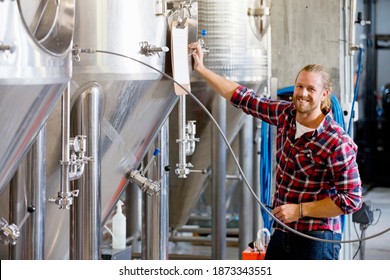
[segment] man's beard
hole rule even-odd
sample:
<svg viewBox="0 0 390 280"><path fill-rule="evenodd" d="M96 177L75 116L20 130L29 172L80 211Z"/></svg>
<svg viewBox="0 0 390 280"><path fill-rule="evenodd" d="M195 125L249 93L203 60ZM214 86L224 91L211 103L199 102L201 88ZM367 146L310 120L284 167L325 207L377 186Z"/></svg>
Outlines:
<svg viewBox="0 0 390 280"><path fill-rule="evenodd" d="M312 99L305 99L298 97L293 97L293 102L296 108L297 112L304 114L305 113L309 113L315 110L317 106L313 101Z"/></svg>

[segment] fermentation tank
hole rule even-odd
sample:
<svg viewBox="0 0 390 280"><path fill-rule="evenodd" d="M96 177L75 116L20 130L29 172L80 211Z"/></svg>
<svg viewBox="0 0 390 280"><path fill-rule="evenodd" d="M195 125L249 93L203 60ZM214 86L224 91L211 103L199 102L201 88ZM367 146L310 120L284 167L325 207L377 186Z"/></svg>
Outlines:
<svg viewBox="0 0 390 280"><path fill-rule="evenodd" d="M8 1L0 1L0 133L1 137L0 146L0 194L11 178L50 113L61 96L63 90L70 79L72 71L71 64L71 45L73 33L74 17L74 0L56 1L32 1L28 0Z"/></svg>
<svg viewBox="0 0 390 280"><path fill-rule="evenodd" d="M162 72L166 71L166 54L162 52L145 55L140 48L147 44L159 48L166 47L171 48L168 39L169 32L168 21L164 15L158 15L153 0L132 1L124 0L84 0L76 2L76 17L74 43L82 50L94 50L89 53L80 52L73 64L73 76L70 84L71 100L71 137L80 133L75 130L89 130L82 127L90 126L79 113L92 105L91 99L98 111L98 127L94 130L99 132L97 147L88 147L88 155L96 154L88 166L95 164L97 181L94 182L100 191L99 195L101 211L100 216L102 230L112 210L124 189L126 180L125 176L128 171L138 168L141 161L144 157L150 144L167 118L177 101L177 97L174 93L172 81L166 79L158 72L126 57L134 58L153 67ZM69 236L69 211L58 210L58 205L49 203L46 220L47 228L46 247L47 257L51 259L60 259L68 256ZM47 134L51 136L48 143L47 163L48 167L48 180L47 197L56 196L60 182L60 167L58 163L61 157L60 137L61 133L59 125L60 107L58 105L50 116L47 126ZM84 174L83 178L74 181L75 188L80 189L80 195L75 200L76 204L87 211L91 210L86 201L91 194L84 190L85 182L91 174ZM84 212L77 219L81 224L95 218L93 214ZM85 223L84 237L79 237L87 242L92 234ZM75 258L95 258L100 256L79 255ZM133 198L125 203L132 203ZM87 134L87 139L93 136Z"/></svg>
<svg viewBox="0 0 390 280"><path fill-rule="evenodd" d="M178 149L177 136L178 126L176 105L179 99L175 92L173 82L161 73L171 74L171 24L178 12L185 17L188 25L188 42L196 41L201 29L207 29L206 39L210 52L204 61L209 68L226 77L252 85L257 89L267 84L268 68L266 45L250 31L251 22L240 19L247 18L247 6L230 1L79 0L34 0L0 1L0 134L2 138L0 145L0 217L10 217L22 207L16 218L8 222L19 223L29 206L30 189L24 187L25 181L31 181L28 174L36 165L45 166L45 187L36 192L43 197L44 205L41 212L44 219L44 259L99 259L104 240L103 234L109 226L111 215L118 199L122 198L128 182L129 171L140 169L156 141L156 137L169 118L169 161L172 171L177 163ZM186 179L180 179L171 172L169 186L169 227L175 228L184 225L208 182L209 174L192 174ZM188 98L187 115L198 123L196 136L202 138L191 160L195 169L210 170L211 121L201 113L201 108ZM190 70L192 92L209 108L215 94ZM241 128L243 114L237 110L228 112L228 138L233 139ZM23 160L35 140L45 146L41 150L42 162ZM29 241L29 224L21 229L23 238L12 250L19 251L15 258L20 258ZM64 171L77 161L83 163L82 173L64 176ZM81 143L82 159L64 160L64 154L81 150L77 143ZM125 201L127 209L139 202L139 196L132 197L126 194ZM14 191L18 194L13 197L13 185L8 184L12 177L20 184ZM64 185L70 188L69 197L62 196ZM138 217L128 216L128 222L136 224ZM43 126L44 133L35 138ZM31 170L24 175L20 169ZM192 62L190 56L184 63ZM152 178L157 181L163 178Z"/></svg>
<svg viewBox="0 0 390 280"><path fill-rule="evenodd" d="M198 35L202 30L206 30L207 34L204 38L209 51L203 60L206 66L220 75L251 88L260 94L268 94L267 90L270 74L269 52L268 48L269 40L267 36L269 23L269 13L270 1L198 0ZM170 181L170 215L169 220L171 228L179 228L187 222L198 201L202 194L206 194L206 207L211 205L210 192L204 192L210 184L210 174L217 171L211 171L212 152L211 147L215 140L211 135L211 130L214 125L206 115L199 113L203 110L188 97L187 114L189 119L197 119L197 135L200 139L194 154L187 159L197 170L208 170L208 175L193 172L186 180L171 176ZM228 104L226 110L226 133L228 140L232 143L237 136L242 126L245 114ZM211 110L216 94L203 80L193 73L191 81L191 87L194 94ZM237 201L236 193L228 190L227 201ZM227 169L232 172L238 172L232 160L227 165ZM176 123L171 123L172 131L170 137L175 140ZM237 184L238 180L230 180L226 185L232 189ZM170 142L170 150L177 149L174 142ZM177 162L177 154L172 154L172 162ZM261 11L262 14L250 15L253 11ZM171 119L175 119L175 111ZM210 214L210 208L206 213Z"/></svg>

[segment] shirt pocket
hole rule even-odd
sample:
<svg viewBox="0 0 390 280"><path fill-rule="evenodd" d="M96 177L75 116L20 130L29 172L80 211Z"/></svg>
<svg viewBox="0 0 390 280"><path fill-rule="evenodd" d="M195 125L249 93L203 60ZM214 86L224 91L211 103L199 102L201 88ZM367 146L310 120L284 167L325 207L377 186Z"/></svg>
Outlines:
<svg viewBox="0 0 390 280"><path fill-rule="evenodd" d="M301 179L314 175L316 166L316 162L313 156L313 154L311 150L302 150L295 156L295 160L297 168L296 172L296 176Z"/></svg>

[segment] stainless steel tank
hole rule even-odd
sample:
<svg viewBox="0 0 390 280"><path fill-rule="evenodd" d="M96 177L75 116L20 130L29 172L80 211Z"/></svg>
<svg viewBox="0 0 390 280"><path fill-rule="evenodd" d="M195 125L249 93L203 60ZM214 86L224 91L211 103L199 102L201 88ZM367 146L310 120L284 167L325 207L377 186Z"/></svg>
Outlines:
<svg viewBox="0 0 390 280"><path fill-rule="evenodd" d="M14 1L0 1L0 134L1 138L0 145L0 194L11 178L48 116L59 99L65 86L71 77L71 57L70 52L73 33L74 19L74 0L56 1Z"/></svg>
<svg viewBox="0 0 390 280"><path fill-rule="evenodd" d="M266 90L270 76L270 70L268 46L269 41L267 37L269 14L267 16L270 1L198 0L198 33L205 29L207 33L204 39L209 51L208 55L203 59L206 67L227 78L235 81L255 90L261 94ZM193 173L186 179L180 179L174 176L170 176L170 211L169 223L172 228L180 227L187 222L199 199L209 184L209 176L198 173ZM197 121L197 134L200 139L195 152L188 160L194 165L194 169L211 169L211 147L213 140L210 136L210 128L214 125L206 116L201 114L202 109L195 103L189 100L187 115L189 119ZM244 113L227 104L227 137L229 141L233 141L240 129L243 122ZM193 74L191 81L191 87L194 94L210 109L215 93L204 81ZM169 138L176 139L177 124L173 123L169 126L173 129ZM236 171L235 165L231 159L227 164L228 170ZM177 149L174 142L170 142L170 150ZM177 155L171 155L172 162L177 162ZM236 182L231 181L227 184L229 188L234 186ZM227 201L238 199L236 197L228 197ZM256 11L256 16L250 15L252 11ZM233 193L230 189L227 193Z"/></svg>
<svg viewBox="0 0 390 280"><path fill-rule="evenodd" d="M131 57L148 64L164 72L166 67L166 54L162 53L148 56L141 54L141 47L146 42L157 47L170 46L167 40L169 31L167 17L157 14L155 1L151 0L130 1L126 0L83 0L76 3L76 20L74 42L82 49L90 49L112 53L80 53L80 62L74 62L71 84L71 105L73 109L83 102L91 88L98 91L101 113L99 117L100 143L98 148L101 168L99 187L101 188L101 217L103 227L125 186L125 172L138 167L152 141L167 118L177 101L172 82L163 78L161 74L145 66L115 54ZM48 259L62 259L68 257L69 237L69 212L58 209L58 205L49 203L46 220L46 254ZM47 197L56 196L60 180L59 175L60 166L58 162L61 157L59 118L60 114L59 105L50 116L47 127L49 137L47 161L48 182ZM76 189L81 183L81 179L74 181ZM79 121L76 116L72 115L73 122ZM86 197L79 197L75 200L83 201Z"/></svg>

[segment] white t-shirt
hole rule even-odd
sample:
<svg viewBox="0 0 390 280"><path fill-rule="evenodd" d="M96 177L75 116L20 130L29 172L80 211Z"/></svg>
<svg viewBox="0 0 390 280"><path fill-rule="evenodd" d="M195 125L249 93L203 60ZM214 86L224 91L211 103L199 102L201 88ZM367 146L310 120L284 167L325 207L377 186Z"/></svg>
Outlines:
<svg viewBox="0 0 390 280"><path fill-rule="evenodd" d="M305 127L307 126L304 126L297 121L296 122L296 130L295 139L299 138L299 137L308 132L314 131L316 129Z"/></svg>

